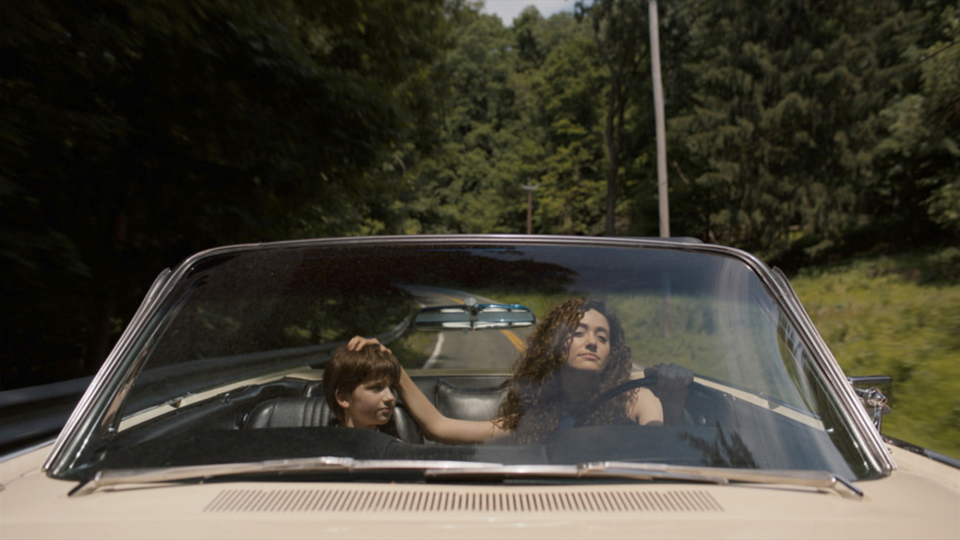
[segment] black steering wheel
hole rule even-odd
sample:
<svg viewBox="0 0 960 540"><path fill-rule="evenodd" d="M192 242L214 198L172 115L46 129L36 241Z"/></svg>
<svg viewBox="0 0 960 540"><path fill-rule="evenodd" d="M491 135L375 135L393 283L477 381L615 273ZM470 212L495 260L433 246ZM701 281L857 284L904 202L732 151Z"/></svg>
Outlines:
<svg viewBox="0 0 960 540"><path fill-rule="evenodd" d="M580 408L575 417L574 427L581 427L591 414L613 398L627 391L644 387L651 387L657 384L657 376L651 376L638 379L629 380L619 384L603 392Z"/></svg>

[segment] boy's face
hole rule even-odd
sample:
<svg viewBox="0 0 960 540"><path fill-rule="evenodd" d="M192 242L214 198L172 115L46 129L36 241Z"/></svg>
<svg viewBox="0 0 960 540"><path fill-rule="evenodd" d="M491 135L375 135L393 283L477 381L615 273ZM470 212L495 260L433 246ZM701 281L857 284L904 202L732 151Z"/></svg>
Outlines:
<svg viewBox="0 0 960 540"><path fill-rule="evenodd" d="M387 423L393 414L396 403L396 397L386 380L365 381L357 387L350 393L345 395L338 391L336 398L344 412L344 425L348 427L358 427L371 429Z"/></svg>

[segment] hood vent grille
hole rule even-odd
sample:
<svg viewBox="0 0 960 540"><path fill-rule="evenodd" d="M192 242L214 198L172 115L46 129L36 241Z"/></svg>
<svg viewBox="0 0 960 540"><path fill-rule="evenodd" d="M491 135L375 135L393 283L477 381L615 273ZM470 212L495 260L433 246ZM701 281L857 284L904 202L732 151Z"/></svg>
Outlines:
<svg viewBox="0 0 960 540"><path fill-rule="evenodd" d="M208 504L204 511L213 513L366 512L420 512L424 513L471 512L483 513L500 512L564 513L577 512L593 513L600 512L722 512L723 508L708 492L693 490L668 490L646 491L637 490L518 492L499 491L463 492L427 490L293 489L239 489L223 491Z"/></svg>

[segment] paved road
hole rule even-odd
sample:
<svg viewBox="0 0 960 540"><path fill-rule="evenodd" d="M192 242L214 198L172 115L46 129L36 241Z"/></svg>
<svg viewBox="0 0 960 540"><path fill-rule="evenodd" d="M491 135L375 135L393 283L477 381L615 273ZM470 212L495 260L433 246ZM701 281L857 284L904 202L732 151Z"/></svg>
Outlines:
<svg viewBox="0 0 960 540"><path fill-rule="evenodd" d="M509 372L513 366L529 335L533 331L532 327L510 330L456 331L438 332L436 345L432 354L424 365L424 369L473 369ZM471 295L465 292L446 289L416 287L409 289L425 307L461 304ZM475 296L480 303L496 303L498 300Z"/></svg>

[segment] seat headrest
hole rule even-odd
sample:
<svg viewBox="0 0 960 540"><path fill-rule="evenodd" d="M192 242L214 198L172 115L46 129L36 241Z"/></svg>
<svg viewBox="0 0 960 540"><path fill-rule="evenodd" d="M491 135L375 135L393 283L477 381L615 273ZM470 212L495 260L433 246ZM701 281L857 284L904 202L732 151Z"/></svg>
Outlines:
<svg viewBox="0 0 960 540"><path fill-rule="evenodd" d="M506 385L480 387L470 387L460 386L439 377L436 388L436 401L437 409L445 416L452 418L468 420L493 420L498 418L500 404L505 397L508 390Z"/></svg>
<svg viewBox="0 0 960 540"><path fill-rule="evenodd" d="M335 418L322 394L306 397L293 397L277 398L265 401L257 405L247 418L243 428L251 429L293 427L325 427L333 425ZM404 409L398 403L393 416L392 421L399 437L403 441L409 443L423 443L423 437L415 423Z"/></svg>

